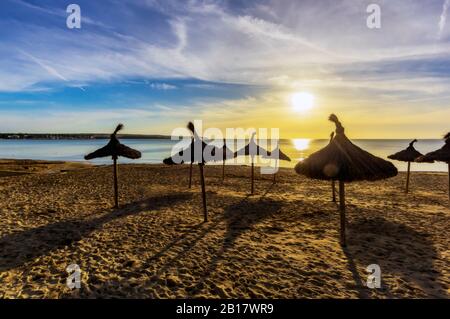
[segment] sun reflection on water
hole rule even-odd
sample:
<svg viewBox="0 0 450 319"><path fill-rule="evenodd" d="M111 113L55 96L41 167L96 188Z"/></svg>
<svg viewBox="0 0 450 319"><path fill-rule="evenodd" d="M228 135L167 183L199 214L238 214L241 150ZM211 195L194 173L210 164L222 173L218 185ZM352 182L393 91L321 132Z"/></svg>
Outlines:
<svg viewBox="0 0 450 319"><path fill-rule="evenodd" d="M311 139L293 139L293 143L296 150L300 151L304 151L308 149L311 141Z"/></svg>

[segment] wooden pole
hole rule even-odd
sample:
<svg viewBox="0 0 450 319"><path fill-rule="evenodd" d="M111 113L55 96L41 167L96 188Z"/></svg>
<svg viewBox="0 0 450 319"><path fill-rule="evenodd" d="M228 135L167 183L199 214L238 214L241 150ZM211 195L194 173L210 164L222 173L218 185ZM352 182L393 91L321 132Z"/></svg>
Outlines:
<svg viewBox="0 0 450 319"><path fill-rule="evenodd" d="M346 239L345 228L346 224L345 209L345 186L344 182L340 180L339 183L339 195L340 201L339 205L340 209L340 239L341 245L345 247L346 245Z"/></svg>
<svg viewBox="0 0 450 319"><path fill-rule="evenodd" d="M117 157L114 157L113 160L113 166L114 184L114 196L115 208L119 208L119 204L118 187L118 170L117 161Z"/></svg>
<svg viewBox="0 0 450 319"><path fill-rule="evenodd" d="M204 171L203 166L204 168L204 164L199 164L200 171L200 175L202 192L203 211L204 213L204 222L207 222L208 218L207 213L206 194L205 186Z"/></svg>
<svg viewBox="0 0 450 319"><path fill-rule="evenodd" d="M450 161L448 164L448 169L449 173L448 171L449 175L449 186L448 184L449 190L449 202L450 200Z"/></svg>
<svg viewBox="0 0 450 319"><path fill-rule="evenodd" d="M222 183L224 181L225 177L225 159L223 160L222 175Z"/></svg>
<svg viewBox="0 0 450 319"><path fill-rule="evenodd" d="M193 187L192 186L192 174L193 164L191 161L190 165L189 180L189 188Z"/></svg>
<svg viewBox="0 0 450 319"><path fill-rule="evenodd" d="M332 188L332 202L336 202L336 193L335 184L335 180L332 180L331 184Z"/></svg>
<svg viewBox="0 0 450 319"><path fill-rule="evenodd" d="M409 189L410 173L410 168L411 162L408 162L407 171L406 187L406 191L404 192L408 193Z"/></svg>
<svg viewBox="0 0 450 319"><path fill-rule="evenodd" d="M276 172L274 172L273 177L273 182L275 185L276 181ZM277 168L277 165L278 161L276 161L275 164L275 168Z"/></svg>
<svg viewBox="0 0 450 319"><path fill-rule="evenodd" d="M254 163L252 158L251 169L251 193L253 196L254 192Z"/></svg>

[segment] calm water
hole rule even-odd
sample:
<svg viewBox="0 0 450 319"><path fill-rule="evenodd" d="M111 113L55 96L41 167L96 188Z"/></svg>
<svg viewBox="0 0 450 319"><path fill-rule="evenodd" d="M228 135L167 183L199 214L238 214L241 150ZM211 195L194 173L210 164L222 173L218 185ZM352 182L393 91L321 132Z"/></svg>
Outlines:
<svg viewBox="0 0 450 319"><path fill-rule="evenodd" d="M0 140L0 158L30 159L51 160L74 161L84 161L83 156L88 153L106 144L107 140ZM121 158L120 163L161 163L164 158L170 155L172 147L178 142L165 139L155 139L149 140L135 139L125 139L121 142L141 151L143 155L141 159L134 161ZM297 162L326 145L328 140L291 139L293 140L280 140L280 149L291 157L292 162L281 162L280 165L286 167L293 167ZM388 155L396 152L407 147L410 140L352 140L355 144L377 156L387 159ZM443 140L421 140L414 145L420 152L424 153L435 150L443 146ZM444 163L426 164L412 163L412 170L421 171L448 171L448 166ZM396 165L398 169L402 171L406 170L406 163L395 161L391 161ZM110 163L110 159L105 158L91 161L96 164Z"/></svg>

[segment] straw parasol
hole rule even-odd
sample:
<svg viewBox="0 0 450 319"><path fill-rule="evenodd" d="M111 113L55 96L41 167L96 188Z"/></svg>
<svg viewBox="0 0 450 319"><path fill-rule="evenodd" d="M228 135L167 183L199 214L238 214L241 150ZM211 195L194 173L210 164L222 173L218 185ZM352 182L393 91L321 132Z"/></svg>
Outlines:
<svg viewBox="0 0 450 319"><path fill-rule="evenodd" d="M253 132L249 143L243 148L239 150L234 153L234 157L241 156L250 156L251 158L251 193L253 196L254 192L254 160L255 156L263 155L264 156L269 156L272 154L271 153L260 146L255 142L255 138L256 132Z"/></svg>
<svg viewBox="0 0 450 319"><path fill-rule="evenodd" d="M170 165L183 164L185 160L181 160L188 156L191 164L191 168L194 162L198 163L200 172L200 177L202 192L202 200L204 216L204 222L207 222L207 212L206 195L204 173L204 166L206 162L212 160L215 153L215 147L211 145L206 144L198 135L195 130L194 124L190 121L187 126L193 136L190 143L188 147L182 150L176 154L170 157L163 160L163 164ZM211 158L205 158L204 154L209 152L211 154Z"/></svg>
<svg viewBox="0 0 450 319"><path fill-rule="evenodd" d="M339 180L339 185L340 209L341 243L344 247L346 245L345 230L345 183L348 182L364 180L373 181L392 177L397 175L397 170L393 164L367 152L352 143L346 136L344 132L344 128L339 121L336 115L332 114L328 119L336 124L336 135L327 146L312 154L305 160L298 163L295 167L296 172L310 178L324 180Z"/></svg>
<svg viewBox="0 0 450 319"><path fill-rule="evenodd" d="M444 162L448 164L449 184L449 202L450 200L450 132L444 136L445 144L441 149L428 153L416 159L416 162L432 162L437 161Z"/></svg>
<svg viewBox="0 0 450 319"><path fill-rule="evenodd" d="M117 160L119 156L120 156L132 159L137 159L141 157L141 152L140 152L125 145L121 144L117 138L117 132L123 129L123 124L119 124L111 135L110 140L107 145L89 154L84 157L86 160L90 160L96 158L111 156L113 160L114 189L115 208L119 208L118 191L118 173Z"/></svg>
<svg viewBox="0 0 450 319"><path fill-rule="evenodd" d="M419 157L423 155L414 148L414 143L416 143L418 139L414 139L414 140L410 142L409 146L405 149L401 151L394 154L388 156L389 160L390 159L406 162L408 163L407 170L406 187L405 191L407 194L409 190L410 172L410 168L411 162L413 162Z"/></svg>
<svg viewBox="0 0 450 319"><path fill-rule="evenodd" d="M277 167L278 161L281 160L288 161L290 162L291 161L290 157L280 150L278 142L277 145L275 149L271 151L271 155L269 156L265 155L261 156L264 158L273 159L277 162L275 162L275 167ZM276 183L276 176L277 172L274 172L273 177L273 183Z"/></svg>

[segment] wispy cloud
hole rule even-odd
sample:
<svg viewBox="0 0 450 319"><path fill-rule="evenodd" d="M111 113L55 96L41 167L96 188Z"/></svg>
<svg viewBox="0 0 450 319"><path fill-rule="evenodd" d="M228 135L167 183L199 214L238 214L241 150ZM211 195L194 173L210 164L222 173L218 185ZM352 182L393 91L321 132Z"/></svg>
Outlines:
<svg viewBox="0 0 450 319"><path fill-rule="evenodd" d="M51 75L62 80L66 82L70 81L65 77L53 67L32 55L22 50L19 50L23 55L27 57L40 66ZM82 86L76 85L75 86L76 88L77 86L80 90L85 91L85 90Z"/></svg>
<svg viewBox="0 0 450 319"><path fill-rule="evenodd" d="M177 89L177 86L165 83L152 83L149 85L152 89L161 90L172 90Z"/></svg>
<svg viewBox="0 0 450 319"><path fill-rule="evenodd" d="M448 10L450 6L450 0L445 0L444 4L443 5L438 26L438 39L441 39L446 23L447 18Z"/></svg>

